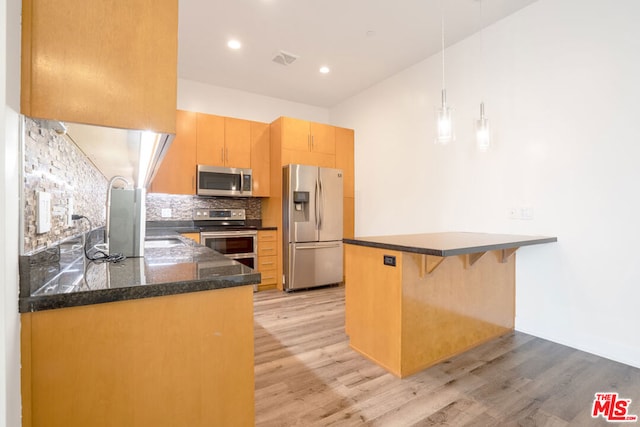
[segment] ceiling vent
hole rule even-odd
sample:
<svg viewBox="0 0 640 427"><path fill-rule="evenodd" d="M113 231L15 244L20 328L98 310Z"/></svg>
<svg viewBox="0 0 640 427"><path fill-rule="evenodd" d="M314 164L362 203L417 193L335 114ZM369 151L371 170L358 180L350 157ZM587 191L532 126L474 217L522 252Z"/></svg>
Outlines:
<svg viewBox="0 0 640 427"><path fill-rule="evenodd" d="M299 58L296 55L282 51L278 51L274 56L272 60L277 63L286 66L291 64L297 60Z"/></svg>

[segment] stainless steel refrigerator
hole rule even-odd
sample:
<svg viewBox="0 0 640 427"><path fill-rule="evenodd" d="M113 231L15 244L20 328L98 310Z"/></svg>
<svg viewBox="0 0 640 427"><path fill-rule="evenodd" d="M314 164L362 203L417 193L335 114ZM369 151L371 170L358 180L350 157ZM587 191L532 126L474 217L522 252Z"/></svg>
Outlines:
<svg viewBox="0 0 640 427"><path fill-rule="evenodd" d="M341 282L343 278L343 179L342 170L295 164L291 164L283 167L283 238L284 280L283 287L287 291L314 287Z"/></svg>

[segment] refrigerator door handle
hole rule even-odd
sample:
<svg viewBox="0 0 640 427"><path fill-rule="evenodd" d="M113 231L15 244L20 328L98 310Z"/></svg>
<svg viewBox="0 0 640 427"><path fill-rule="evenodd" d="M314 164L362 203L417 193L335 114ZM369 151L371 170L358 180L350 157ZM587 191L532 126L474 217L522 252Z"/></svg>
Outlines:
<svg viewBox="0 0 640 427"><path fill-rule="evenodd" d="M322 183L322 179L319 179L319 208L318 225L318 229L322 228L324 209L324 192Z"/></svg>
<svg viewBox="0 0 640 427"><path fill-rule="evenodd" d="M341 243L342 242L337 242L339 243L328 244L316 245L318 244L311 246L306 246L296 245L295 249L298 250L310 250L315 249L315 250L319 249L332 248L339 247Z"/></svg>
<svg viewBox="0 0 640 427"><path fill-rule="evenodd" d="M317 229L319 229L319 183L317 179L315 183L314 202L315 200L314 207L314 220L316 228Z"/></svg>

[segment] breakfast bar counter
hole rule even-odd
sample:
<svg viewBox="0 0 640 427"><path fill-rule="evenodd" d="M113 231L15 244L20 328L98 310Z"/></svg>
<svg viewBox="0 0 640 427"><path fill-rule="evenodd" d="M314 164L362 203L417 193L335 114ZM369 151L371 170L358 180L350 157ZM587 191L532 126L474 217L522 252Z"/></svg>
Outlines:
<svg viewBox="0 0 640 427"><path fill-rule="evenodd" d="M154 233L146 239L144 258L128 258L117 263L88 261L85 257L82 242L72 240L33 255L21 257L21 331L22 425L107 426L141 425L148 426L176 425L195 426L233 425L250 426L254 424L253 311L253 284L260 282L260 273L175 233Z"/></svg>
<svg viewBox="0 0 640 427"><path fill-rule="evenodd" d="M515 314L515 251L522 246L555 242L558 238L548 237L478 233L446 232L438 233L369 237L345 239L345 300L346 331L349 336L351 347L399 377L405 377L513 330Z"/></svg>

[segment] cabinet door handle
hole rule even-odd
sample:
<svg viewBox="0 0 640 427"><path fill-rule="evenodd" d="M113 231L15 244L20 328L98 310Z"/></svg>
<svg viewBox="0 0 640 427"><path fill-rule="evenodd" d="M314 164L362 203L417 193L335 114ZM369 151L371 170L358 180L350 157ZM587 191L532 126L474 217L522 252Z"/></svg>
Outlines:
<svg viewBox="0 0 640 427"><path fill-rule="evenodd" d="M311 135L311 149L313 152L315 144L314 143L314 137L315 136Z"/></svg>

